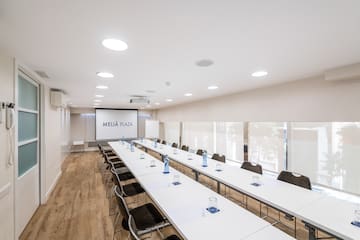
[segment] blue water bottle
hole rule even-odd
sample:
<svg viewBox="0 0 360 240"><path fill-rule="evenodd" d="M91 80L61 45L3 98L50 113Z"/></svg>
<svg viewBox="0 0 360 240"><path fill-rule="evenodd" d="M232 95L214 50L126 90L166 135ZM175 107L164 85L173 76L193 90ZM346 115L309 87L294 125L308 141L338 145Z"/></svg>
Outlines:
<svg viewBox="0 0 360 240"><path fill-rule="evenodd" d="M203 158L202 167L207 167L208 166L207 163L207 153L208 152L204 151L202 156Z"/></svg>
<svg viewBox="0 0 360 240"><path fill-rule="evenodd" d="M167 155L163 155L164 169L163 173L166 174L170 173L169 168L169 159Z"/></svg>
<svg viewBox="0 0 360 240"><path fill-rule="evenodd" d="M134 152L134 143L132 141L131 146L131 152Z"/></svg>
<svg viewBox="0 0 360 240"><path fill-rule="evenodd" d="M157 142L158 141L154 140L154 147L157 148Z"/></svg>

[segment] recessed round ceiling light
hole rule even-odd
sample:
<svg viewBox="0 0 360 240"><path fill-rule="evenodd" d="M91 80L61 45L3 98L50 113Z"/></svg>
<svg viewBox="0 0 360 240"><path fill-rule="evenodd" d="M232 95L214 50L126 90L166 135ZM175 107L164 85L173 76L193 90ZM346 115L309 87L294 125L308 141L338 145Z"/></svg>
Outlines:
<svg viewBox="0 0 360 240"><path fill-rule="evenodd" d="M101 102L103 100L98 99L94 99L94 102Z"/></svg>
<svg viewBox="0 0 360 240"><path fill-rule="evenodd" d="M153 103L156 105L160 105L160 103L158 102Z"/></svg>
<svg viewBox="0 0 360 240"><path fill-rule="evenodd" d="M172 102L174 100L172 99L167 99L164 101L168 102Z"/></svg>
<svg viewBox="0 0 360 240"><path fill-rule="evenodd" d="M105 39L102 41L102 45L107 48L111 50L118 51L123 51L127 49L128 47L128 45L124 42L120 40L116 39L108 38L110 39Z"/></svg>
<svg viewBox="0 0 360 240"><path fill-rule="evenodd" d="M268 72L264 71L257 71L251 74L253 75L251 76L256 77L262 77L268 75Z"/></svg>
<svg viewBox="0 0 360 240"><path fill-rule="evenodd" d="M188 97L194 95L191 93L185 93L184 96Z"/></svg>
<svg viewBox="0 0 360 240"><path fill-rule="evenodd" d="M98 89L108 89L108 86L103 85L99 85L95 87Z"/></svg>
<svg viewBox="0 0 360 240"><path fill-rule="evenodd" d="M212 60L208 59L203 59L196 62L196 64L197 66L202 67L207 67L213 65L214 63Z"/></svg>
<svg viewBox="0 0 360 240"><path fill-rule="evenodd" d="M210 86L208 86L208 90L213 90L218 89L218 86L214 85Z"/></svg>
<svg viewBox="0 0 360 240"><path fill-rule="evenodd" d="M95 95L95 97L99 98L103 98L105 96L103 95Z"/></svg>
<svg viewBox="0 0 360 240"><path fill-rule="evenodd" d="M111 73L105 72L97 72L96 75L103 78L112 78L115 76Z"/></svg>

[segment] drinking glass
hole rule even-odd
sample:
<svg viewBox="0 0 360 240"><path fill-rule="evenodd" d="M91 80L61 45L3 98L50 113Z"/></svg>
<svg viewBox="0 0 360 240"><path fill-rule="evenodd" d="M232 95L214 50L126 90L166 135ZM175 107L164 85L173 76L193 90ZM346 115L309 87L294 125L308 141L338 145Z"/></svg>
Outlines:
<svg viewBox="0 0 360 240"><path fill-rule="evenodd" d="M155 164L155 160L153 158L150 162L150 167L155 167L156 165Z"/></svg>
<svg viewBox="0 0 360 240"><path fill-rule="evenodd" d="M180 175L178 174L174 174L173 179L173 183L176 183L174 184L179 183L180 183Z"/></svg>
<svg viewBox="0 0 360 240"><path fill-rule="evenodd" d="M145 159L145 154L143 153L140 154L140 159Z"/></svg>
<svg viewBox="0 0 360 240"><path fill-rule="evenodd" d="M209 201L208 208L209 212L214 213L218 210L217 198L215 196L211 196L210 198L209 196Z"/></svg>
<svg viewBox="0 0 360 240"><path fill-rule="evenodd" d="M222 165L219 163L217 163L215 169L215 170L220 172L221 170L222 172Z"/></svg>

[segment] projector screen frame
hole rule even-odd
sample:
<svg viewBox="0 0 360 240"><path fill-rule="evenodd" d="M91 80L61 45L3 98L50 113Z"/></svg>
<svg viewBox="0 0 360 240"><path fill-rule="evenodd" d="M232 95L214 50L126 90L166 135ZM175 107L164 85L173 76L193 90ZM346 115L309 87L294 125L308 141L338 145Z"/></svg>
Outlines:
<svg viewBox="0 0 360 240"><path fill-rule="evenodd" d="M135 109L119 108L95 108L95 141L98 142L107 142L113 140L120 140L118 139L104 139L100 140L97 139L96 122L97 115L96 114L96 110L123 110L136 111L137 120L136 137L137 139L139 135L139 109Z"/></svg>

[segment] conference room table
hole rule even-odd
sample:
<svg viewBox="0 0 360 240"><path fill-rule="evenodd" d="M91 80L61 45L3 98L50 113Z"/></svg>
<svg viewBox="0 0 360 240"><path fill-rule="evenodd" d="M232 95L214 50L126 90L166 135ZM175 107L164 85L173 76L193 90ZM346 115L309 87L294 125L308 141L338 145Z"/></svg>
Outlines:
<svg viewBox="0 0 360 240"><path fill-rule="evenodd" d="M266 239L289 240L293 238L280 230L274 227L268 222L234 203L182 173L171 167L169 175L163 173L164 168L163 163L154 157L137 148L132 152L128 143L120 142L110 142L109 144L118 156L132 173L136 179L141 185L157 207L162 211L169 221L184 239L236 239L259 240ZM215 213L211 213L206 210L209 203L209 197L215 197L217 200L217 207L219 211ZM178 176L180 184L173 185L174 175Z"/></svg>
<svg viewBox="0 0 360 240"><path fill-rule="evenodd" d="M201 156L166 145L157 143L155 148L155 142L146 139L132 141L136 144L162 155L168 155L169 158L195 171L196 175L202 174L218 182L218 193L220 189L220 183L249 196L267 205L298 218L311 225L332 235L342 239L360 239L360 228L352 225L351 222L354 218L354 212L356 208L356 204L334 198L318 192L302 188L276 179L270 176L262 175L231 165L211 159L207 159L207 167L202 167L203 159ZM259 180L260 186L256 186L252 185L255 178ZM309 233L309 239L316 239L311 230ZM220 167L221 171L215 171Z"/></svg>

